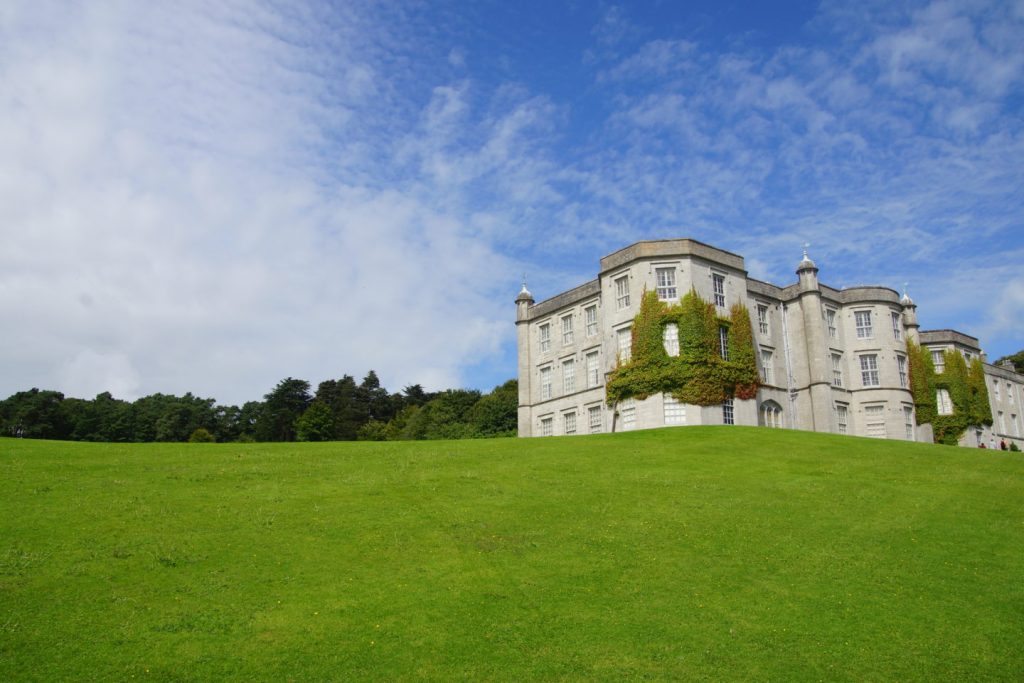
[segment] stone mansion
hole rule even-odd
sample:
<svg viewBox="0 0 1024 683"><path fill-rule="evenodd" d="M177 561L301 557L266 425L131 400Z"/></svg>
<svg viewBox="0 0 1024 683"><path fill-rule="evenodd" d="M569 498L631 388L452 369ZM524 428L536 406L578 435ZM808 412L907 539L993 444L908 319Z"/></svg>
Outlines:
<svg viewBox="0 0 1024 683"><path fill-rule="evenodd" d="M519 392L518 433L522 437L596 433L681 425L734 424L786 428L893 439L932 441L931 425L916 425L905 340L910 339L930 351L940 373L944 350L956 350L968 360L985 357L977 338L952 330L920 330L915 303L906 295L884 286L862 286L837 289L819 283L817 266L805 255L796 268L797 282L782 287L748 277L743 257L690 239L641 241L601 258L597 278L536 304L525 285L516 300ZM631 327L644 291L654 291L662 301L675 302L692 288L723 316L738 302L750 310L756 360L762 383L753 400L731 399L714 406L683 404L667 393L623 401L614 413L606 402L605 382L619 360L631 358ZM985 376L992 413L993 427L972 427L961 437L961 446L1004 440L1024 446L1024 377L1013 368L984 364ZM938 397L938 414L951 409Z"/></svg>

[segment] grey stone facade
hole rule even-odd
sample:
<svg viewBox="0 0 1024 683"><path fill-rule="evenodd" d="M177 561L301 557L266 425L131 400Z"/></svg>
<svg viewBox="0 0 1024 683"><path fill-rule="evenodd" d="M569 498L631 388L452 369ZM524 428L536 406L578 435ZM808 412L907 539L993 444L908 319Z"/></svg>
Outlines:
<svg viewBox="0 0 1024 683"><path fill-rule="evenodd" d="M920 331L914 301L887 287L871 286L837 289L818 283L818 267L805 254L797 269L797 282L782 287L748 277L743 257L688 238L639 242L602 258L597 279L537 303L525 286L516 299L519 395L518 431L520 436L564 435L700 424L758 425L894 439L932 441L930 425L915 426L905 339L911 338L932 351L954 348L969 357L984 357L976 338L950 330ZM644 290L657 291L664 300L676 301L692 287L724 316L734 303L743 303L751 312L755 349L763 382L756 399L715 406L680 405L662 394L619 406L617 415L605 404L605 381L621 356L629 353L629 330ZM994 422L992 429L969 430L962 441L966 446L1006 439L1024 447L1024 377L1012 369L985 365Z"/></svg>

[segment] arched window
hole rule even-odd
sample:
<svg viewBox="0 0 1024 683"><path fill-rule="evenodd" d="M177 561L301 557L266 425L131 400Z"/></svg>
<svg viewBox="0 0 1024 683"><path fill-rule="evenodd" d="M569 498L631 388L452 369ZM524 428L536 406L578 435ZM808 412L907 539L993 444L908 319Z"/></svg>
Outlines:
<svg viewBox="0 0 1024 683"><path fill-rule="evenodd" d="M762 402L759 408L759 425L773 428L783 428L782 415L782 409L780 405L774 401L769 400Z"/></svg>

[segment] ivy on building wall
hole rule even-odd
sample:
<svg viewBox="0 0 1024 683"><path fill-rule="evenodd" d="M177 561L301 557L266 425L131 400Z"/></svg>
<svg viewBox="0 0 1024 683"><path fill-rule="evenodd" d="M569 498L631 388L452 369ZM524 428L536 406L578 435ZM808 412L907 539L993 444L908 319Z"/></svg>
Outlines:
<svg viewBox="0 0 1024 683"><path fill-rule="evenodd" d="M983 365L979 358L972 360L969 366L960 351L944 351L944 370L941 374L936 373L927 350L908 344L908 354L911 359L911 386L917 410L917 424L932 423L935 442L950 445L957 445L969 426L992 425L991 409L988 398ZM946 415L938 415L934 396L938 390L945 390L949 395L953 413ZM918 376L915 380L915 356L919 357L917 363Z"/></svg>
<svg viewBox="0 0 1024 683"><path fill-rule="evenodd" d="M626 363L620 362L607 381L607 402L612 405L629 398L643 399L658 392L669 393L683 403L702 405L720 404L728 398L750 399L755 397L759 382L749 310L741 305L733 306L729 318L718 318L713 305L705 301L692 288L678 304L670 305L659 300L655 292L644 291L639 311L633 321L631 359ZM674 323L678 329L679 356L669 356L664 347L664 332L666 325ZM727 332L728 361L721 357L720 331L724 327Z"/></svg>
<svg viewBox="0 0 1024 683"><path fill-rule="evenodd" d="M909 382L915 408L916 421L917 425L932 423L937 415L935 379L936 375L934 366L929 350L918 345L912 340L907 340L907 350L909 370Z"/></svg>

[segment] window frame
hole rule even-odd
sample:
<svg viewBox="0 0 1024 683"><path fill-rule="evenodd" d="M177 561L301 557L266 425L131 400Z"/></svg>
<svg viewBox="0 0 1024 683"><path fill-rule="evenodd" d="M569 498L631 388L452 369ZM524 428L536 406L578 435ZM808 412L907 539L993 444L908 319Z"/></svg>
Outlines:
<svg viewBox="0 0 1024 683"><path fill-rule="evenodd" d="M570 357L561 361L563 385L563 395L575 393L575 357Z"/></svg>
<svg viewBox="0 0 1024 683"><path fill-rule="evenodd" d="M586 388L590 389L600 386L600 353L598 348L587 352L584 356L586 377ZM593 358L593 364L590 363Z"/></svg>
<svg viewBox="0 0 1024 683"><path fill-rule="evenodd" d="M565 315L560 316L561 324L562 342L562 346L568 346L574 343L574 331L573 312Z"/></svg>
<svg viewBox="0 0 1024 683"><path fill-rule="evenodd" d="M585 333L588 338L594 336L598 333L597 310L597 303L584 308L584 313Z"/></svg>
<svg viewBox="0 0 1024 683"><path fill-rule="evenodd" d="M774 377L773 369L774 359L774 353L772 349L761 348L760 353L762 382L767 385L774 385L773 377Z"/></svg>
<svg viewBox="0 0 1024 683"><path fill-rule="evenodd" d="M770 305L758 302L756 305L756 311L760 335L764 336L770 336L769 311L769 306Z"/></svg>
<svg viewBox="0 0 1024 683"><path fill-rule="evenodd" d="M540 352L543 354L549 352L551 348L551 327L550 320L538 325L538 336Z"/></svg>
<svg viewBox="0 0 1024 683"><path fill-rule="evenodd" d="M849 404L836 401L833 405L837 429L837 433L842 434L849 434Z"/></svg>
<svg viewBox="0 0 1024 683"><path fill-rule="evenodd" d="M712 277L712 288L714 304L718 307L725 308L726 304L725 284L726 278L725 274L712 271L711 275Z"/></svg>
<svg viewBox="0 0 1024 683"><path fill-rule="evenodd" d="M553 388L552 384L553 368L552 364L548 364L539 368L539 377L540 399L542 401L550 400L553 396Z"/></svg>
<svg viewBox="0 0 1024 683"><path fill-rule="evenodd" d="M676 278L676 266L655 266L655 277L656 293L660 301L668 302L672 303L678 301ZM669 276L663 285L661 277L663 273ZM666 281L670 278L671 282Z"/></svg>
<svg viewBox="0 0 1024 683"><path fill-rule="evenodd" d="M880 376L878 366L878 353L866 353L858 355L861 370L862 386L866 388L871 387L880 387Z"/></svg>
<svg viewBox="0 0 1024 683"><path fill-rule="evenodd" d="M623 363L627 363L631 361L632 343L632 326L621 327L616 329L616 340L617 358ZM623 348L623 339L628 339L628 344Z"/></svg>
<svg viewBox="0 0 1024 683"><path fill-rule="evenodd" d="M663 393L663 418L665 426L672 425L686 425L686 404L681 402L669 393Z"/></svg>
<svg viewBox="0 0 1024 683"><path fill-rule="evenodd" d="M675 322L670 322L665 324L662 330L662 337L663 347L667 355L671 357L678 357L680 352L678 332L678 326ZM671 327L672 335L668 334Z"/></svg>
<svg viewBox="0 0 1024 683"><path fill-rule="evenodd" d="M617 310L624 310L629 308L631 302L629 280L630 278L628 272L612 279L615 289Z"/></svg>
<svg viewBox="0 0 1024 683"><path fill-rule="evenodd" d="M577 413L575 409L562 413L563 423L563 435L575 435L577 432Z"/></svg>
<svg viewBox="0 0 1024 683"><path fill-rule="evenodd" d="M854 310L855 327L857 339L861 340L866 339L873 339L872 309L866 309L864 310ZM862 322L862 315L864 317Z"/></svg>

